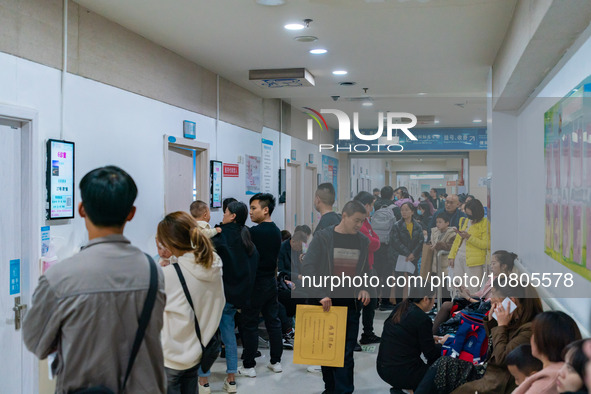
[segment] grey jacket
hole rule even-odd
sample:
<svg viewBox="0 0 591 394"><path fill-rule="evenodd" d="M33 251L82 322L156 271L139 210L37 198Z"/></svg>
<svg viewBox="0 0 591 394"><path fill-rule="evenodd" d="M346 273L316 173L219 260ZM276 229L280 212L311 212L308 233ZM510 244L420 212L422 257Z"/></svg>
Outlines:
<svg viewBox="0 0 591 394"><path fill-rule="evenodd" d="M112 235L91 240L79 253L53 266L42 276L33 296L32 307L26 314L23 326L23 336L26 347L42 360L54 351L58 350L58 361L53 370L57 375L56 392L61 394L77 389L104 384L116 393L124 378L141 311L148 291L150 270L146 256L122 235ZM158 267L158 290L155 305L142 343L126 386L125 393L164 393L166 384L160 335L163 323L163 312L166 301L162 269Z"/></svg>

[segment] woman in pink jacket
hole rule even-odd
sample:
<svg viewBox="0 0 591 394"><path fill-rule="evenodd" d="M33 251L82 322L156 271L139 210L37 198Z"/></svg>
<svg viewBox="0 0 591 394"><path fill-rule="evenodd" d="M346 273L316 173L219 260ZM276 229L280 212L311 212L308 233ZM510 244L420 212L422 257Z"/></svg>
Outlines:
<svg viewBox="0 0 591 394"><path fill-rule="evenodd" d="M374 252L380 248L380 240L378 236L373 230L369 221L371 213L372 213L375 200L375 196L366 191L362 191L357 194L354 199L362 203L366 207L367 215L360 232L367 236L370 241L368 253L368 262L370 270L373 270L374 256ZM363 307L362 318L363 328L363 332L360 340L360 344L380 343L380 337L376 336L373 327L373 323L377 306L377 298L372 298L369 304ZM356 350L362 350L357 345Z"/></svg>
<svg viewBox="0 0 591 394"><path fill-rule="evenodd" d="M542 361L543 369L527 378L518 388L513 391L513 394L558 394L557 383L558 374L564 363L562 356L564 348L570 343L581 338L581 334L577 325L573 319L562 311L547 311L536 316L532 323L532 332L531 341L532 355Z"/></svg>

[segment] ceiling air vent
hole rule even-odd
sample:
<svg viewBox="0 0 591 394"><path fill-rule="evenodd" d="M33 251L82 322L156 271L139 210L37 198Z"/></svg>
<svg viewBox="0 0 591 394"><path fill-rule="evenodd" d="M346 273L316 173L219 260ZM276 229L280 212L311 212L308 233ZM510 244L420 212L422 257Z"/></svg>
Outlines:
<svg viewBox="0 0 591 394"><path fill-rule="evenodd" d="M364 96L362 97L348 97L344 98L345 101L356 102L364 102L369 100L373 100L368 96Z"/></svg>
<svg viewBox="0 0 591 394"><path fill-rule="evenodd" d="M304 68L291 68L287 69L277 69L249 70L249 80L255 82L259 87L270 88L297 87L315 86L314 76L309 71Z"/></svg>

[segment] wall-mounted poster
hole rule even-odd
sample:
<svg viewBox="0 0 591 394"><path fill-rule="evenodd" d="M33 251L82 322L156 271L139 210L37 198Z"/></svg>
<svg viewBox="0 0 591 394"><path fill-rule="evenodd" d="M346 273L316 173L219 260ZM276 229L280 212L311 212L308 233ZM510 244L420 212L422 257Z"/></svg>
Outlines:
<svg viewBox="0 0 591 394"><path fill-rule="evenodd" d="M261 157L255 156L245 155L246 191L246 195L253 195L259 193L261 189L260 176L261 178L261 167L260 169Z"/></svg>
<svg viewBox="0 0 591 394"><path fill-rule="evenodd" d="M262 139L262 191L266 193L272 193L272 180L273 158L273 141L265 139Z"/></svg>
<svg viewBox="0 0 591 394"><path fill-rule="evenodd" d="M591 281L591 105L591 77L588 78L547 111L544 117L545 136L544 147L546 181L545 220L545 252L554 259Z"/></svg>
<svg viewBox="0 0 591 394"><path fill-rule="evenodd" d="M48 208L47 215L47 219L61 219L74 218L74 194L75 190L74 173L74 142L49 139L47 142L47 170L46 175Z"/></svg>
<svg viewBox="0 0 591 394"><path fill-rule="evenodd" d="M321 170L322 178L322 183L329 182L333 184L335 190L335 194L338 201L338 164L339 160L335 158L329 156L323 155L322 158L322 172ZM361 168L360 171L361 174ZM337 202L334 203L337 204Z"/></svg>

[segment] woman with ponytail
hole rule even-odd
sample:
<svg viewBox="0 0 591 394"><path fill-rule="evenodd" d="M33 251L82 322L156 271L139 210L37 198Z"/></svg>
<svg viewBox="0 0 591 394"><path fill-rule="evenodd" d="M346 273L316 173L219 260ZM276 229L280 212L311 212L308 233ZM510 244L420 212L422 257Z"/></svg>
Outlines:
<svg viewBox="0 0 591 394"><path fill-rule="evenodd" d="M237 392L235 378L238 368L237 346L235 332L235 315L237 310L249 305L255 278L257 264L259 256L255 246L251 240L250 233L245 224L250 209L243 203L238 201L234 201L229 203L224 211L221 228L222 232L214 238L214 242L224 244L227 251L224 255L223 283L226 300L220 324L220 334L225 347L226 370L227 376L224 383L225 392ZM222 239L217 240L218 236Z"/></svg>
<svg viewBox="0 0 591 394"><path fill-rule="evenodd" d="M175 394L196 393L197 387L199 366L202 354L202 347L195 330L194 317L198 321L203 342L206 347L218 328L225 302L221 273L222 262L209 239L200 232L195 221L187 212L175 212L167 215L158 225L156 240L172 253L170 260L171 264L163 268L167 301L164 311L164 320L162 332L164 363L168 382L167 392ZM194 307L190 305L180 280L182 274ZM181 274L176 274L179 267Z"/></svg>
<svg viewBox="0 0 591 394"><path fill-rule="evenodd" d="M420 286L415 287L410 290L410 296L396 306L384 324L377 360L377 370L380 377L386 382L392 386L390 393L401 393L405 390L415 390L431 364L435 362L441 355L441 346L435 342L432 332L432 323L430 318L427 314L433 307L435 295L430 286L430 282L427 281ZM421 357L422 353L427 360L427 365ZM439 339L443 342L448 338L447 337Z"/></svg>

